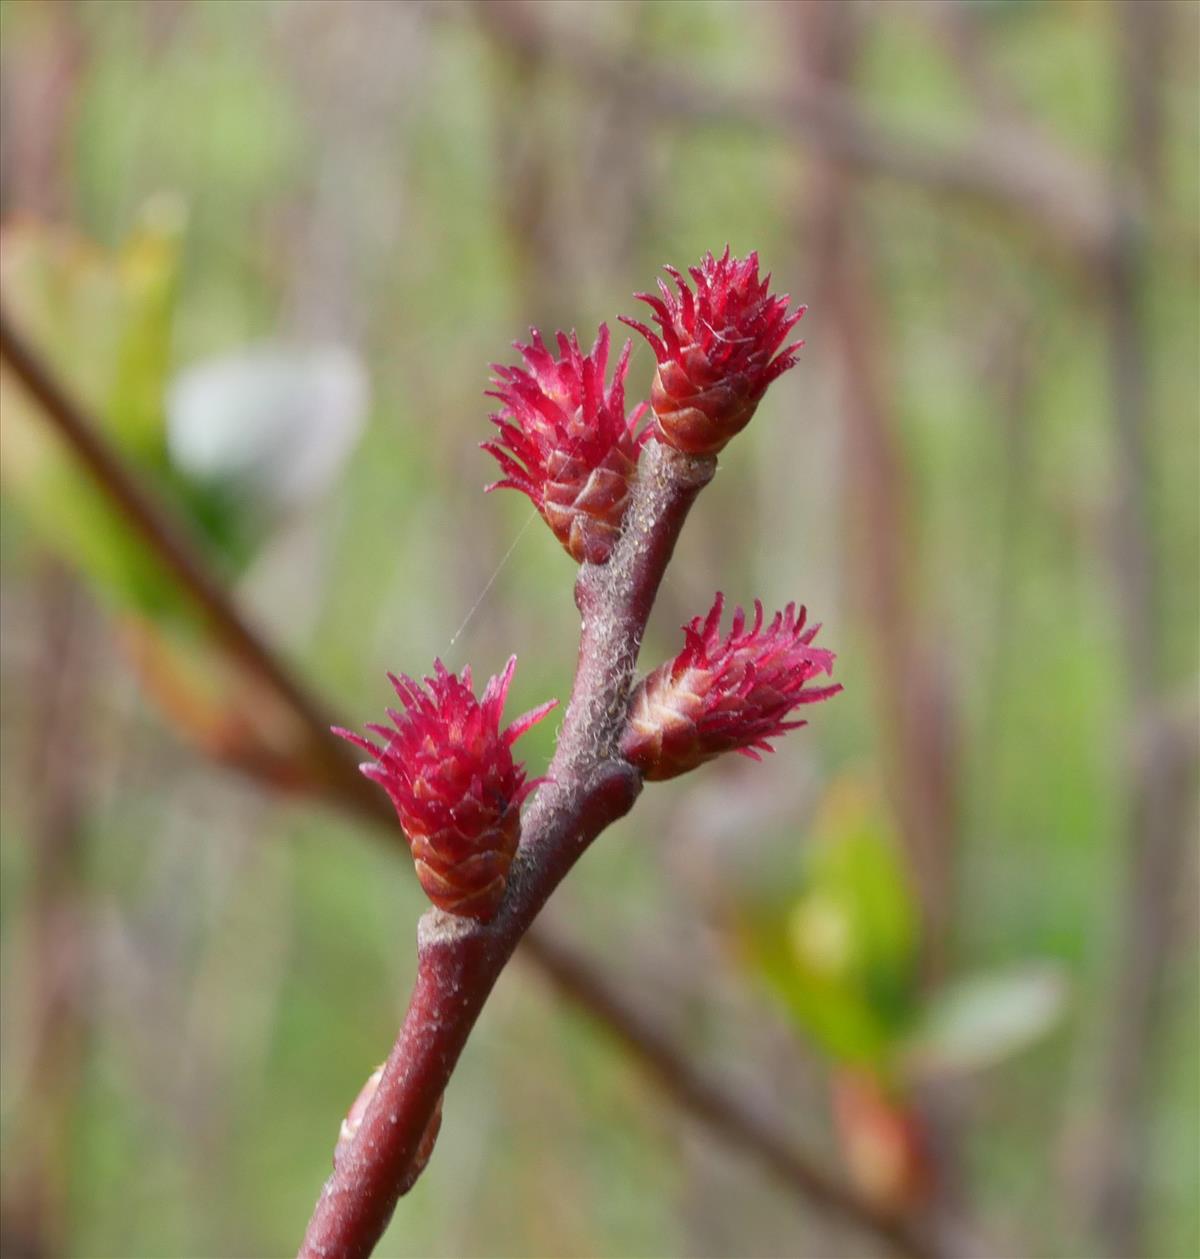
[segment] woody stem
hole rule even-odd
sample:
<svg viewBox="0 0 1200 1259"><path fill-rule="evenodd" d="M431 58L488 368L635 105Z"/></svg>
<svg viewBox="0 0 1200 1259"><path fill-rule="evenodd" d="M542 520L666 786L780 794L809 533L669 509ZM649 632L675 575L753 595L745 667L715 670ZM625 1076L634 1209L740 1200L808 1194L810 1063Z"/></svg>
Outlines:
<svg viewBox="0 0 1200 1259"><path fill-rule="evenodd" d="M686 456L654 442L645 451L620 538L605 566L584 563L576 583L576 601L582 617L580 648L572 694L549 775L527 812L504 903L498 915L487 924L430 910L419 924L417 978L402 1027L358 1129L336 1154L334 1170L319 1198L300 1251L301 1259L359 1259L370 1254L389 1222L399 1196L412 1181L413 1163L423 1136L475 1022L509 957L555 888L599 833L630 810L641 788L640 775L616 751L644 630L664 573L690 507L715 472L715 458Z"/></svg>
<svg viewBox="0 0 1200 1259"><path fill-rule="evenodd" d="M659 1077L664 1096L754 1155L792 1191L866 1229L901 1252L915 1255L932 1253L927 1241L905 1222L881 1215L871 1204L828 1177L796 1148L791 1133L755 1113L751 1104L727 1083L706 1077L688 1059L683 1046L670 1041L657 1021L638 1012L634 1004L556 935L540 925L523 936L522 948L562 990L632 1050L641 1065ZM216 583L201 556L159 504L150 498L102 437L101 425L78 406L42 359L0 312L0 357L33 396L72 452L92 474L96 484L155 556L159 557L185 592L210 611L216 628L225 622L229 647L261 678L273 684L282 698L298 693L295 684L278 687L275 680L287 681L286 670L274 656L269 668L258 667L266 647L242 648L253 633ZM377 834L400 842L392 809L383 795L372 788L325 734L328 723L312 705L293 706L322 760L319 775L308 785L351 813L375 824ZM312 768L298 765L293 779L303 781ZM262 778L262 766L251 764L241 767Z"/></svg>

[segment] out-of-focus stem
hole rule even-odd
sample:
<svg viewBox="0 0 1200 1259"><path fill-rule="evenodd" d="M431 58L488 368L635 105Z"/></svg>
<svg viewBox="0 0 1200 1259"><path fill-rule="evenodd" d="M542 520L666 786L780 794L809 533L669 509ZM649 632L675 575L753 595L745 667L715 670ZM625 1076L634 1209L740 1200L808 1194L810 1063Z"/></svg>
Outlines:
<svg viewBox="0 0 1200 1259"><path fill-rule="evenodd" d="M1014 122L993 122L958 144L934 144L908 134L862 106L850 93L825 84L818 90L793 81L787 91L735 91L680 72L660 59L609 48L579 30L558 30L544 15L549 7L506 0L477 0L472 11L495 40L527 55L537 54L556 63L592 88L638 100L647 118L791 132L819 156L861 174L885 176L997 210L1032 225L1042 237L1052 237L1067 255L1089 267L1106 252L1115 225L1101 174L1034 128ZM1136 214L1136 205L1126 203L1122 211Z"/></svg>
<svg viewBox="0 0 1200 1259"><path fill-rule="evenodd" d="M1125 215L1104 269L1113 433L1113 583L1123 636L1123 680L1128 687L1131 712L1126 842L1127 876L1121 880L1120 932L1101 1072L1099 1113L1086 1136L1091 1173L1085 1188L1097 1242L1114 1258L1145 1253L1145 1191L1149 1161L1145 1133L1154 1082L1164 973L1170 954L1175 900L1186 869L1188 819L1194 798L1194 737L1169 713L1164 696L1163 590L1151 510L1154 424L1144 303L1150 244L1144 222ZM1127 3L1117 10L1116 36L1123 62L1124 89L1119 144L1114 163L1112 201L1118 207L1131 178L1149 200L1156 186L1161 142L1160 68L1172 18L1170 7ZM1195 730L1194 706L1188 724Z"/></svg>
<svg viewBox="0 0 1200 1259"><path fill-rule="evenodd" d="M320 731L320 741L335 745L328 733L332 720L321 704L289 671L256 630L237 611L197 546L102 436L100 431L0 308L0 355L39 405L44 416L129 523L206 616L216 636L240 662L265 681L312 732ZM352 758L341 754L323 759L341 775L357 779ZM366 794L369 784L355 785Z"/></svg>
<svg viewBox="0 0 1200 1259"><path fill-rule="evenodd" d="M29 679L33 734L28 780L31 800L28 947L31 1042L28 1071L9 1127L21 1135L8 1147L21 1153L5 1166L3 1252L52 1255L65 1252L74 1126L88 1043L87 974L84 819L87 785L86 733L93 678L90 667L88 611L68 573L52 561L41 576L36 654Z"/></svg>
<svg viewBox="0 0 1200 1259"><path fill-rule="evenodd" d="M874 651L875 690L888 740L888 770L912 876L920 899L927 975L933 977L945 970L953 891L957 822L957 764L953 714L947 683L930 651L913 596L912 505L909 482L887 384L886 333L878 321L865 233L853 232L857 191L845 168L828 161L818 166L805 222L820 269L815 290L841 358L847 463L856 492L847 496L848 569L857 585ZM849 76L853 35L848 11L832 4L798 8L798 47L813 59L812 72L818 82L841 88Z"/></svg>
<svg viewBox="0 0 1200 1259"><path fill-rule="evenodd" d="M857 492L847 496L848 567L858 586L873 649L877 694L886 740L884 759L909 868L920 904L923 974L927 983L939 980L947 970L953 921L958 835L958 765L953 708L946 679L921 627L922 614L913 597L912 510L906 467L897 435L897 419L887 384L886 339L877 319L866 233L855 231L856 186L844 162L826 161L816 165L805 223L810 250L821 266L814 299L826 312L841 361L848 475ZM852 80L862 32L849 5L818 4L795 7L797 61L807 68L810 90L844 90ZM914 1110L923 1132L931 1191L927 1215L942 1237L966 1236L967 1205L952 1113L931 1093ZM965 1253L960 1241L950 1253Z"/></svg>
<svg viewBox="0 0 1200 1259"><path fill-rule="evenodd" d="M660 1087L667 1089L689 1113L724 1133L728 1140L739 1145L787 1189L800 1192L806 1199L849 1225L875 1234L903 1255L933 1254L934 1242L915 1227L865 1202L859 1195L796 1150L792 1137L777 1115L743 1093L735 1093L693 1064L686 1049L659 1023L630 1002L615 985L572 949L560 946L552 955L542 955L539 940L528 939L524 949L539 955L543 971L560 991L569 994L588 991L588 1009L606 1011L603 1026L640 1059Z"/></svg>

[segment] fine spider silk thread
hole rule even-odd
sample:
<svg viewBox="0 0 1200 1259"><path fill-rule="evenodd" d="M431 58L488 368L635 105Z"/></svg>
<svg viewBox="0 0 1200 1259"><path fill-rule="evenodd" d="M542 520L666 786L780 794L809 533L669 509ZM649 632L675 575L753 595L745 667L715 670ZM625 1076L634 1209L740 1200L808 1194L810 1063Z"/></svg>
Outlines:
<svg viewBox="0 0 1200 1259"><path fill-rule="evenodd" d="M448 649L455 645L473 619L494 584L511 559L523 537L535 518L539 517L540 513L536 507L530 510L529 515L489 577L461 623L449 640Z"/></svg>
<svg viewBox="0 0 1200 1259"><path fill-rule="evenodd" d="M516 534L512 542L492 573L488 578L478 596L472 604L461 623L448 642L447 649L454 647L476 615L491 589L513 556L519 544L535 518L542 514L535 505L531 510L530 514ZM587 434L581 434L566 453L568 459L574 455ZM634 349L641 349L640 345Z"/></svg>

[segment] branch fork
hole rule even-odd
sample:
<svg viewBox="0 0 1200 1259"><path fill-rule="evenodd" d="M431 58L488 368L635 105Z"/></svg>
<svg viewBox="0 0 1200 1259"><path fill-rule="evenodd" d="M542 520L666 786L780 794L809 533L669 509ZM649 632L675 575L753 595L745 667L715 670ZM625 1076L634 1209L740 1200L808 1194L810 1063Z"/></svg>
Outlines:
<svg viewBox="0 0 1200 1259"><path fill-rule="evenodd" d="M624 383L632 346L626 342L607 386L608 326L585 355L575 334L556 336L557 359L536 329L520 351L525 367L493 366L498 437L482 444L505 475L496 485L526 494L568 553L582 565L574 586L582 631L573 690L549 770L523 820L519 806L532 787L510 746L549 706L528 713L501 732L499 719L516 659L475 699L469 667L455 677L438 661L423 685L406 676L390 679L406 711L388 710L392 726L368 726L381 742L339 730L376 759L363 770L389 792L411 844L419 878L437 907L420 921L416 983L400 1032L375 1086L361 1094L301 1246L301 1259L360 1259L372 1253L402 1193L415 1182L436 1138L441 1099L472 1028L498 976L552 892L600 832L631 810L644 781L683 774L726 750L757 757L780 735L803 722L786 720L799 705L826 698L841 688L807 686L815 674L832 670L833 653L810 646L818 628L804 629L805 613L791 605L764 629L761 604L749 632L739 607L728 636L720 637L721 593L708 616L685 626L686 648L634 690L634 676L646 623L688 511L716 470L717 454L749 422L772 381L794 365L803 342L786 342L800 315L759 276L757 254L733 259L728 248L684 273L667 267L675 289L659 281L659 295L641 294L658 329L625 319L650 345L657 361L650 401L626 413ZM632 695L639 706L637 738L628 729Z"/></svg>
<svg viewBox="0 0 1200 1259"><path fill-rule="evenodd" d="M513 931L521 907L530 921L558 881L604 826L629 810L640 787L640 774L615 753L646 618L688 506L716 469L713 459L690 459L654 442L640 460L638 505L624 514L618 538L628 538L612 565L593 560L582 567L575 596L583 618L580 667L554 765L557 781L546 782L528 811L525 837L509 875L508 904L486 930L448 914L432 912L419 928L420 970L412 1007L393 1056L368 1079L342 1125L334 1155L335 1173L321 1196L304 1254L368 1253L401 1196L415 1183L430 1156L440 1123L440 1091L409 1089L408 1051L406 1034L419 1030L432 993L462 991L466 973L474 975L480 1004L512 949L505 933L522 936L522 949L562 991L604 1025L662 1085L663 1095L759 1160L787 1190L859 1227L906 1255L934 1255L937 1249L916 1223L892 1217L827 1173L794 1144L791 1133L728 1084L695 1068L687 1049L545 925ZM320 776L306 779L313 767L298 768L295 777L356 815L376 823L378 834L399 837L392 809L324 734L329 725L320 708L240 615L182 524L153 497L104 436L104 426L80 406L31 345L0 310L0 356L104 495L209 620L216 637L289 707L311 739ZM342 1244L334 1220L339 1202L358 1215ZM442 1043L440 1068L447 1077L463 1044ZM528 893L530 862L547 871L538 899ZM581 786L577 795L565 790L567 765ZM463 1039L477 1013L462 1021ZM373 1175L372 1162L381 1151L384 1157ZM669 529L654 523L674 516Z"/></svg>
<svg viewBox="0 0 1200 1259"><path fill-rule="evenodd" d="M527 810L504 901L497 916L486 923L432 909L419 922L417 975L406 1018L354 1135L343 1146L317 1204L300 1252L303 1259L358 1259L369 1254L387 1226L399 1197L416 1180L412 1170L467 1038L506 962L554 889L600 832L630 811L642 787L641 775L617 751L642 636L657 591L689 508L716 471L714 458L688 456L656 443L645 452L623 529L607 565L583 564L576 582L576 601L582 616L580 648L574 687L549 774Z"/></svg>

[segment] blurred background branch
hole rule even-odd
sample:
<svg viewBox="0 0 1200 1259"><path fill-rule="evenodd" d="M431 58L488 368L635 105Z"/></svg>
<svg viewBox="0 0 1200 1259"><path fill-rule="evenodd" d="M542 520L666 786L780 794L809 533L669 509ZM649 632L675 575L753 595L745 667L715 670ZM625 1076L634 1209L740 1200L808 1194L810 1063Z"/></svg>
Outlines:
<svg viewBox="0 0 1200 1259"><path fill-rule="evenodd" d="M792 133L815 152L861 175L883 176L919 186L932 195L962 197L1011 215L1077 253L1084 265L1094 265L1111 253L1120 220L1140 213L1122 197L1115 202L1105 194L1105 174L1059 146L1033 126L1010 119L992 119L959 145L936 144L910 136L863 108L851 92L828 82L812 85L799 75L785 91L734 91L679 74L672 65L615 48L543 16L546 8L519 0L471 0L478 19L492 37L521 56L560 66L599 94L637 103L643 115L684 127L733 125Z"/></svg>
<svg viewBox="0 0 1200 1259"><path fill-rule="evenodd" d="M1120 622L1130 717L1124 761L1128 780L1124 893L1119 904L1113 997L1101 1043L1105 1045L1096 1110L1087 1126L1091 1169L1083 1181L1097 1243L1112 1257L1146 1253L1145 1173L1149 1153L1152 1082L1161 1059L1162 1003L1172 938L1180 918L1179 897L1189 875L1188 837L1195 834L1197 727L1193 705L1183 712L1168 691L1162 564L1155 535L1153 450L1155 426L1149 325L1150 243L1145 222L1121 214L1123 191L1132 186L1147 205L1162 201L1163 121L1161 83L1171 22L1167 6L1136 7L1126 1L1120 7L1116 138L1111 179L1113 208L1121 226L1107 260L1104 284L1111 399L1112 447L1111 547L1116 614Z"/></svg>

